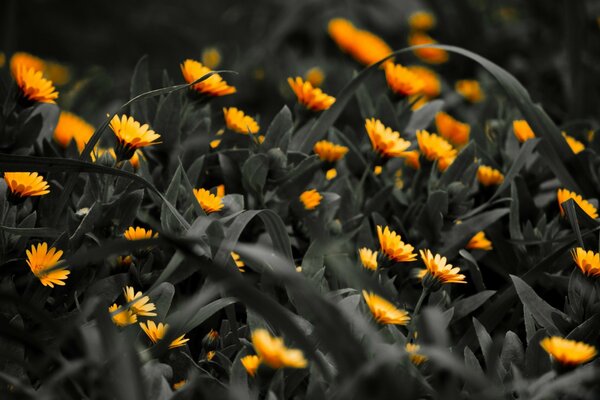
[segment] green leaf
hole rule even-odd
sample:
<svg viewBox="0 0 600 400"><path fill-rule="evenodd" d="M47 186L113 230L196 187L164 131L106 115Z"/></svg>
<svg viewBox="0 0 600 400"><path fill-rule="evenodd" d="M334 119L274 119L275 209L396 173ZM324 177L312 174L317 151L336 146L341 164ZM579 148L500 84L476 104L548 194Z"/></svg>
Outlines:
<svg viewBox="0 0 600 400"><path fill-rule="evenodd" d="M292 113L287 106L284 106L274 118L268 128L265 137L262 147L267 150L272 148L281 147L284 152L287 150L287 146L284 141L285 137L291 134L293 127Z"/></svg>
<svg viewBox="0 0 600 400"><path fill-rule="evenodd" d="M497 292L493 290L484 290L484 291L477 293L473 295L457 301L453 303L454 310L454 314L453 321L456 321L464 317L470 315L474 311L480 307L492 296Z"/></svg>
<svg viewBox="0 0 600 400"><path fill-rule="evenodd" d="M413 134L418 130L426 129L430 125L434 119L436 114L441 111L445 104L444 100L437 99L428 102L423 106L413 112L407 126L404 129L404 131Z"/></svg>
<svg viewBox="0 0 600 400"><path fill-rule="evenodd" d="M263 191L269 170L269 160L268 155L260 153L261 154L255 154L249 157L242 166L242 183L247 190L257 196L262 196Z"/></svg>

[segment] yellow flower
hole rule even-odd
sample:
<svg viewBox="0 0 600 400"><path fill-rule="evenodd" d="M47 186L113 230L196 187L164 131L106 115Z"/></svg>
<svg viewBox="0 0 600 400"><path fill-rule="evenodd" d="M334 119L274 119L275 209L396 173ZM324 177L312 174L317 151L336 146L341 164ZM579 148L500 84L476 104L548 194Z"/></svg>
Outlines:
<svg viewBox="0 0 600 400"><path fill-rule="evenodd" d="M332 163L337 161L344 157L345 154L349 151L349 147L338 145L326 140L322 140L315 143L313 150L319 157L321 160Z"/></svg>
<svg viewBox="0 0 600 400"><path fill-rule="evenodd" d="M392 49L378 36L368 31L357 29L350 21L340 18L335 18L330 21L328 25L328 31L331 37L342 50L350 55L359 62L365 65L369 65L382 59L392 53Z"/></svg>
<svg viewBox="0 0 600 400"><path fill-rule="evenodd" d="M403 96L411 96L419 93L423 90L425 83L418 75L407 68L399 64L394 64L390 62L385 65L385 74L387 83L390 88L395 94Z"/></svg>
<svg viewBox="0 0 600 400"><path fill-rule="evenodd" d="M132 311L128 309L124 309L121 307L117 306L117 304L113 304L108 310L111 314L111 318L114 324L120 327L128 326L137 322L137 317Z"/></svg>
<svg viewBox="0 0 600 400"><path fill-rule="evenodd" d="M168 328L168 324L158 323L158 326L153 320L149 320L145 323L141 322L139 324L142 329L146 334L151 341L155 344L162 339L165 335ZM187 338L185 338L185 334L180 336L174 340L169 344L169 349L183 346L190 340Z"/></svg>
<svg viewBox="0 0 600 400"><path fill-rule="evenodd" d="M376 165L373 170L373 172L376 176L380 175L383 171L383 167L380 165Z"/></svg>
<svg viewBox="0 0 600 400"><path fill-rule="evenodd" d="M593 359L597 353L595 347L582 342L567 339L560 337L555 336L542 339L540 345L554 360L565 366L576 366L587 362Z"/></svg>
<svg viewBox="0 0 600 400"><path fill-rule="evenodd" d="M527 121L523 120L514 120L513 123L513 129L514 133L518 140L522 143L530 139L535 138L535 134L529 125Z"/></svg>
<svg viewBox="0 0 600 400"><path fill-rule="evenodd" d="M492 242L487 239L484 232L480 231L472 237L466 246L467 249L478 250L476 249L489 251L493 249Z"/></svg>
<svg viewBox="0 0 600 400"><path fill-rule="evenodd" d="M313 86L314 87L319 87L323 83L325 76L325 75L322 69L318 67L315 67L311 68L306 72L304 77L306 81L310 82Z"/></svg>
<svg viewBox="0 0 600 400"><path fill-rule="evenodd" d="M571 252L573 259L577 265L585 275L590 276L596 277L600 277L600 255L592 251L586 251L582 247L578 247L571 250Z"/></svg>
<svg viewBox="0 0 600 400"><path fill-rule="evenodd" d="M222 210L224 206L223 200L221 196L217 196L213 194L209 191L203 188L198 189L193 189L193 193L201 207L206 214L210 214L214 212L217 212Z"/></svg>
<svg viewBox="0 0 600 400"><path fill-rule="evenodd" d="M246 370L249 375L253 377L255 376L259 366L261 362L261 359L256 355L249 355L242 357L240 360L242 364Z"/></svg>
<svg viewBox="0 0 600 400"><path fill-rule="evenodd" d="M39 71L43 72L46 68L46 63L40 58L28 53L24 52L17 52L12 55L10 62L10 66L11 72L14 78L16 76L20 68L28 69L32 69L35 71Z"/></svg>
<svg viewBox="0 0 600 400"><path fill-rule="evenodd" d="M303 192L299 197L299 198L306 210L313 210L320 204L323 197L316 189L311 189Z"/></svg>
<svg viewBox="0 0 600 400"><path fill-rule="evenodd" d="M410 71L417 75L423 82L423 87L420 93L429 99L437 97L441 91L441 85L439 76L432 70L426 67L415 65L407 67Z"/></svg>
<svg viewBox="0 0 600 400"><path fill-rule="evenodd" d="M21 92L21 95L27 100L33 102L50 103L54 104L59 94L55 89L52 82L44 78L42 71L37 71L32 68L27 69L25 66L19 66L15 74L14 78Z"/></svg>
<svg viewBox="0 0 600 400"><path fill-rule="evenodd" d="M307 365L307 361L304 357L302 351L295 349L290 349L285 346L282 338L272 337L266 329L258 329L252 332L251 339L255 350L262 361L271 368L276 369L285 367L298 368L305 368Z"/></svg>
<svg viewBox="0 0 600 400"><path fill-rule="evenodd" d="M320 88L314 88L310 82L304 82L301 77L291 78L290 76L287 81L294 92L299 103L303 105L308 109L314 111L322 111L330 108L335 101L335 98L326 94Z"/></svg>
<svg viewBox="0 0 600 400"><path fill-rule="evenodd" d="M456 149L445 139L435 134L431 134L425 130L419 130L416 134L419 148L424 157L430 161L438 160L438 169L441 171L445 171L449 165L453 162L456 157L457 153Z"/></svg>
<svg viewBox="0 0 600 400"><path fill-rule="evenodd" d="M415 150L410 150L412 151L407 151L403 153L401 157L404 158L405 163L410 167L416 170L420 169L420 163L419 159L420 155L419 151Z"/></svg>
<svg viewBox="0 0 600 400"><path fill-rule="evenodd" d="M427 360L427 357L418 353L419 349L420 351L420 346L417 344L407 342L405 346L406 351L409 355L410 360L413 364L418 365L422 364L423 362Z"/></svg>
<svg viewBox="0 0 600 400"><path fill-rule="evenodd" d="M80 153L84 148L86 144L94 133L94 127L89 124L81 118L76 115L66 111L62 111L59 118L57 125L54 132L54 139L61 147L66 148L70 141L74 140Z"/></svg>
<svg viewBox="0 0 600 400"><path fill-rule="evenodd" d="M582 198L582 196L576 193L563 188L564 189L558 189L557 194L557 198L559 205L561 215L565 216L564 215L565 212L561 204L570 199L573 199L582 210L592 218L594 219L598 218L598 215L596 207L586 200Z"/></svg>
<svg viewBox="0 0 600 400"><path fill-rule="evenodd" d="M399 133L384 125L380 120L373 118L366 120L365 127L371 142L374 151L384 157L399 157L403 156L406 150L410 147L411 143L405 139L401 138Z"/></svg>
<svg viewBox="0 0 600 400"><path fill-rule="evenodd" d="M149 124L142 125L131 117L124 115L119 118L116 114L111 121L110 126L114 133L118 141L116 152L119 160L129 160L133 156L137 149L148 146L158 144L157 140L160 138L160 135L149 129Z"/></svg>
<svg viewBox="0 0 600 400"><path fill-rule="evenodd" d="M63 251L53 247L48 250L48 244L44 242L35 246L33 244L31 250L26 250L27 259L27 263L33 273L40 281L43 285L53 288L55 284L63 286L67 277L70 273L70 271L64 268L51 269L60 261ZM51 272L47 270L52 269Z"/></svg>
<svg viewBox="0 0 600 400"><path fill-rule="evenodd" d="M392 231L386 225L385 229L378 225L377 230L381 250L384 255L389 259L396 262L410 262L416 260L416 254L413 252L414 248L411 244L406 244L401 240L401 236Z"/></svg>
<svg viewBox="0 0 600 400"><path fill-rule="evenodd" d="M430 64L438 64L445 63L449 57L448 53L442 49L424 47L412 50L416 56L423 61ZM438 42L424 32L412 32L409 36L408 42L410 46L429 45L427 44L436 45Z"/></svg>
<svg viewBox="0 0 600 400"><path fill-rule="evenodd" d="M254 134L258 132L260 128L256 121L251 117L244 114L244 112L234 107L229 108L223 108L224 116L227 128L235 132L243 134L247 134L249 133Z"/></svg>
<svg viewBox="0 0 600 400"><path fill-rule="evenodd" d="M44 195L50 193L48 184L37 172L4 172L4 179L10 192L9 200L11 196L16 201L23 200L27 197Z"/></svg>
<svg viewBox="0 0 600 400"><path fill-rule="evenodd" d="M350 50L354 44L354 38L357 30L354 26L349 20L342 18L336 18L329 21L328 26L328 32L333 41L345 52L350 52Z"/></svg>
<svg viewBox="0 0 600 400"><path fill-rule="evenodd" d="M223 184L221 184L216 187L216 196L221 198L225 196L225 185Z"/></svg>
<svg viewBox="0 0 600 400"><path fill-rule="evenodd" d="M367 248L359 248L359 254L360 260L364 268L371 270L376 270L378 265L377 258L378 252L371 250Z"/></svg>
<svg viewBox="0 0 600 400"><path fill-rule="evenodd" d="M562 132L562 136L564 137L574 154L577 154L581 152L585 149L585 145L584 144L573 137L568 135L564 132Z"/></svg>
<svg viewBox="0 0 600 400"><path fill-rule="evenodd" d="M152 229L146 229L139 227L135 227L131 226L125 231L124 236L127 240L138 240L154 238L158 237L158 233L153 233Z"/></svg>
<svg viewBox="0 0 600 400"><path fill-rule="evenodd" d="M362 294L369 309L375 320L376 321L381 324L406 325L409 323L410 319L408 312L398 309L394 305L383 298L373 293L368 293L367 291L363 290Z"/></svg>
<svg viewBox="0 0 600 400"><path fill-rule="evenodd" d="M216 148L220 145L221 141L221 139L214 139L216 140L212 140L209 144L212 150Z"/></svg>
<svg viewBox="0 0 600 400"><path fill-rule="evenodd" d="M438 112L435 117L435 123L439 134L446 139L456 145L464 145L469 141L470 133L470 125L459 121L444 112Z"/></svg>
<svg viewBox="0 0 600 400"><path fill-rule="evenodd" d="M454 267L450 264L447 264L447 259L438 254L434 256L429 249L425 250L420 250L420 254L422 259L425 264L426 268L420 271L419 276L423 281L429 277L439 284L455 283L466 283L464 274L459 274L460 270L458 267Z"/></svg>
<svg viewBox="0 0 600 400"><path fill-rule="evenodd" d="M436 20L434 15L429 12L423 11L417 11L410 15L409 20L409 25L412 30L423 31L429 30L433 28L436 24Z"/></svg>
<svg viewBox="0 0 600 400"><path fill-rule="evenodd" d="M134 288L126 285L123 289L125 300L128 303L130 303L128 307L134 314L141 316L154 316L158 315L154 312L156 309L154 303L149 302L149 296L143 296L143 292L135 292Z"/></svg>
<svg viewBox="0 0 600 400"><path fill-rule="evenodd" d="M186 380L182 380L178 382L177 382L172 385L173 389L174 390L178 390L180 389L187 384L187 382Z"/></svg>
<svg viewBox="0 0 600 400"><path fill-rule="evenodd" d="M334 168L330 168L332 169L327 170L325 176L327 180L331 180L337 177L337 170Z"/></svg>
<svg viewBox="0 0 600 400"><path fill-rule="evenodd" d="M240 272L245 272L244 267L245 267L245 263L241 258L239 254L234 252L231 252L231 256L233 259Z"/></svg>
<svg viewBox="0 0 600 400"><path fill-rule="evenodd" d="M236 88L227 84L219 74L213 74L208 78L193 85L192 88L200 94L211 96L223 96L235 93L236 92ZM187 59L180 65L183 76L187 83L192 83L210 72L212 70L199 62L191 59Z"/></svg>
<svg viewBox="0 0 600 400"><path fill-rule="evenodd" d="M214 69L218 67L221 61L221 55L218 49L214 47L210 47L203 50L202 55L202 62L207 68Z"/></svg>
<svg viewBox="0 0 600 400"><path fill-rule="evenodd" d="M463 96L467 100L472 103L481 102L485 97L483 90L477 80L460 80L455 83L455 88L456 92Z"/></svg>
<svg viewBox="0 0 600 400"><path fill-rule="evenodd" d="M498 170L488 166L482 165L478 169L477 174L477 178L480 183L485 186L498 185L502 184L504 180L504 175Z"/></svg>

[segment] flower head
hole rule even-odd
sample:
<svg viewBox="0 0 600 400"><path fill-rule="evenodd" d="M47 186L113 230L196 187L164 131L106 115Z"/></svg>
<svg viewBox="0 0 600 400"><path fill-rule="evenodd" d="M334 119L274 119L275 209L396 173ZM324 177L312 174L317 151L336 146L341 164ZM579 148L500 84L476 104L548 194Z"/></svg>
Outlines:
<svg viewBox="0 0 600 400"><path fill-rule="evenodd" d="M428 47L413 49L414 54L422 61L431 64L441 64L447 62L449 55L445 50L437 48ZM423 32L415 31L410 34L409 37L408 42L410 46L430 45L434 45L438 43L437 41L427 34Z"/></svg>
<svg viewBox="0 0 600 400"><path fill-rule="evenodd" d="M330 21L328 25L328 32L331 37L342 50L350 55L356 60L364 65L369 65L382 59L392 53L392 50L382 38L368 31L358 29L348 20L341 18L335 18Z"/></svg>
<svg viewBox="0 0 600 400"><path fill-rule="evenodd" d="M159 341L164 338L165 335L168 328L168 324L158 323L157 325L153 320L148 320L146 323L142 322L139 324L142 329L146 334L151 341L155 344ZM187 338L185 338L185 334L180 336L174 340L169 344L169 349L183 346L190 340Z"/></svg>
<svg viewBox="0 0 600 400"><path fill-rule="evenodd" d="M403 153L401 157L405 159L404 160L405 164L414 169L417 170L420 168L420 164L419 157L420 159L420 154L418 150L411 150Z"/></svg>
<svg viewBox="0 0 600 400"><path fill-rule="evenodd" d="M573 259L582 272L587 276L600 277L600 255L590 250L586 252L586 250L580 247L571 250L571 252Z"/></svg>
<svg viewBox="0 0 600 400"><path fill-rule="evenodd" d="M596 207L586 200L582 198L582 196L576 193L563 188L564 189L558 189L557 194L557 198L561 215L565 216L564 215L565 212L562 206L564 202L572 198L582 210L593 219L599 218Z"/></svg>
<svg viewBox="0 0 600 400"><path fill-rule="evenodd" d="M466 246L467 249L476 250L482 250L489 251L493 249L491 241L487 239L484 232L480 231L472 237Z"/></svg>
<svg viewBox="0 0 600 400"><path fill-rule="evenodd" d="M438 112L435 117L435 123L439 134L446 139L456 145L464 145L469 141L470 131L470 125L459 121L455 119L445 112Z"/></svg>
<svg viewBox="0 0 600 400"><path fill-rule="evenodd" d="M321 160L331 163L335 162L343 158L345 154L349 151L349 147L338 145L326 140L323 140L316 142L313 148L314 152L318 155Z"/></svg>
<svg viewBox="0 0 600 400"><path fill-rule="evenodd" d="M121 307L114 303L108 310L111 314L111 318L114 324L121 327L127 326L133 324L137 322L137 316L129 309L125 309Z"/></svg>
<svg viewBox="0 0 600 400"><path fill-rule="evenodd" d="M12 55L10 62L10 67L13 77L15 77L21 68L28 69L32 69L35 71L39 71L44 72L46 65L45 61L38 57L28 53L24 52L17 52Z"/></svg>
<svg viewBox="0 0 600 400"><path fill-rule="evenodd" d="M52 82L44 78L42 71L38 71L32 68L28 68L24 66L21 66L17 68L14 78L20 90L20 93L26 101L31 102L52 103L54 104L59 94L55 89Z"/></svg>
<svg viewBox="0 0 600 400"><path fill-rule="evenodd" d="M240 359L241 362L244 367L249 375L253 377L255 376L261 361L260 357L256 355L246 355Z"/></svg>
<svg viewBox="0 0 600 400"><path fill-rule="evenodd" d="M483 101L485 97L483 90L477 80L460 80L455 83L455 89L457 93L458 93L467 100L472 103L475 103Z"/></svg>
<svg viewBox="0 0 600 400"><path fill-rule="evenodd" d="M409 69L399 64L394 64L390 62L385 65L385 74L387 83L390 88L395 94L403 96L410 96L418 94L422 91L425 85L424 81L419 77L420 76Z"/></svg>
<svg viewBox="0 0 600 400"><path fill-rule="evenodd" d="M416 254L413 252L414 248L412 245L404 243L401 238L396 232L392 231L386 225L385 229L378 225L377 230L381 251L388 259L397 262L410 262L416 260Z"/></svg>
<svg viewBox="0 0 600 400"><path fill-rule="evenodd" d="M89 124L81 118L76 115L66 111L62 111L53 135L54 139L61 147L66 148L70 141L74 140L80 153L94 133L94 127Z"/></svg>
<svg viewBox="0 0 600 400"><path fill-rule="evenodd" d="M254 134L258 132L260 128L256 121L252 117L248 116L242 111L234 107L229 108L223 108L224 116L227 128L235 132L243 134L247 134L249 133Z"/></svg>
<svg viewBox="0 0 600 400"><path fill-rule="evenodd" d="M595 347L582 342L567 339L560 337L555 336L545 338L540 342L540 346L556 361L565 366L576 366L587 362L591 360L596 356L597 352Z"/></svg>
<svg viewBox="0 0 600 400"><path fill-rule="evenodd" d="M581 142L571 136L568 135L564 132L562 132L562 136L564 137L574 154L577 154L581 152L585 149L585 145Z"/></svg>
<svg viewBox="0 0 600 400"><path fill-rule="evenodd" d="M454 267L450 264L447 264L447 259L438 254L434 256L431 251L427 249L428 250L420 250L420 255L426 267L427 268L420 271L419 276L425 284L431 284L432 286L436 286L440 284L455 283L466 283L464 274L459 274L460 270L458 267Z"/></svg>
<svg viewBox="0 0 600 400"><path fill-rule="evenodd" d="M384 157L399 157L403 156L406 150L410 147L411 143L405 139L401 138L399 133L384 125L380 120L373 118L366 120L365 127L371 142L374 151Z"/></svg>
<svg viewBox="0 0 600 400"><path fill-rule="evenodd" d="M311 189L304 192L298 197L306 210L313 210L320 204L323 197L316 189Z"/></svg>
<svg viewBox="0 0 600 400"><path fill-rule="evenodd" d="M437 73L430 69L426 67L417 65L407 66L408 69L419 77L423 83L423 87L420 94L421 94L427 98L430 99L437 97L441 91L441 86L440 79Z"/></svg>
<svg viewBox="0 0 600 400"><path fill-rule="evenodd" d="M498 170L488 166L482 165L478 169L477 174L477 178L480 183L485 186L499 185L503 183L504 179L504 175Z"/></svg>
<svg viewBox="0 0 600 400"><path fill-rule="evenodd" d="M149 302L149 296L143 296L143 292L135 292L134 288L126 285L123 289L125 300L128 303L130 303L128 307L134 314L141 316L154 316L158 315L155 313L156 307L153 303Z"/></svg>
<svg viewBox="0 0 600 400"><path fill-rule="evenodd" d="M158 237L158 233L153 233L152 229L146 229L139 227L135 227L131 226L125 231L124 236L127 240L136 240L149 239Z"/></svg>
<svg viewBox="0 0 600 400"><path fill-rule="evenodd" d="M282 338L272 337L266 329L258 329L252 332L251 339L255 350L262 361L273 369L277 369L285 367L296 368L305 368L307 365L307 361L304 357L302 351L295 349L290 349L285 346Z"/></svg>
<svg viewBox="0 0 600 400"><path fill-rule="evenodd" d="M373 293L368 293L367 291L363 290L362 294L369 309L375 320L376 321L381 324L407 325L410 320L408 312L398 309L394 305L383 298Z"/></svg>
<svg viewBox="0 0 600 400"><path fill-rule="evenodd" d="M23 200L27 197L46 195L50 192L48 183L36 172L4 172L4 179L10 192L9 199L18 202Z"/></svg>
<svg viewBox="0 0 600 400"><path fill-rule="evenodd" d="M70 274L70 271L64 268L51 269L60 261L63 251L53 247L48 250L48 244L45 242L37 245L33 245L31 249L26 251L27 259L27 263L33 273L40 281L44 286L48 286L52 288L56 285L64 286L68 275Z"/></svg>
<svg viewBox="0 0 600 400"><path fill-rule="evenodd" d="M361 263L364 268L371 270L376 270L378 265L377 260L378 251L373 251L365 247L359 249L359 255Z"/></svg>
<svg viewBox="0 0 600 400"><path fill-rule="evenodd" d="M535 134L526 120L514 120L513 123L513 129L514 133L518 140L522 143L530 139L535 138Z"/></svg>
<svg viewBox="0 0 600 400"><path fill-rule="evenodd" d="M198 189L193 189L193 193L201 207L207 215L212 213L220 211L224 208L223 197L219 196L213 194L209 191L203 188Z"/></svg>
<svg viewBox="0 0 600 400"><path fill-rule="evenodd" d="M287 81L297 97L297 101L308 109L314 111L322 111L330 108L335 101L335 98L326 94L319 88L314 88L310 82L306 82L300 77L293 78L289 77Z"/></svg>
<svg viewBox="0 0 600 400"><path fill-rule="evenodd" d="M149 129L149 124L142 125L131 117L124 115L120 117L115 115L110 123L110 127L113 131L117 139L118 143L116 150L117 155L119 160L129 160L133 156L137 149L148 146L158 144L157 140L160 138L160 135Z"/></svg>
<svg viewBox="0 0 600 400"><path fill-rule="evenodd" d="M435 26L436 22L435 16L429 12L421 11L423 10L412 13L409 18L409 25L412 30L420 31L424 31L432 29Z"/></svg>
<svg viewBox="0 0 600 400"><path fill-rule="evenodd" d="M218 49L214 47L210 47L203 50L202 55L202 63L207 67L211 69L217 68L221 61L221 55Z"/></svg>
<svg viewBox="0 0 600 400"><path fill-rule="evenodd" d="M236 88L227 84L219 74L214 74L206 79L193 85L192 88L197 92L203 95L212 96L223 96L235 93L236 92ZM187 83L191 83L201 78L212 71L201 63L191 59L187 59L180 66L184 78Z"/></svg>
<svg viewBox="0 0 600 400"><path fill-rule="evenodd" d="M231 256L234 261L240 272L245 272L245 270L244 269L246 264L245 263L241 258L239 254L234 252L231 252Z"/></svg>
<svg viewBox="0 0 600 400"><path fill-rule="evenodd" d="M457 154L457 150L445 139L435 134L431 134L425 130L419 130L416 134L418 144L421 152L425 157L427 159L431 161L438 160L438 169L441 171L445 171L449 165L453 162Z"/></svg>
<svg viewBox="0 0 600 400"><path fill-rule="evenodd" d="M311 68L306 72L304 77L306 81L310 82L313 86L314 87L320 87L323 82L325 78L325 75L322 69L318 67L315 67Z"/></svg>
<svg viewBox="0 0 600 400"><path fill-rule="evenodd" d="M423 362L427 360L427 357L417 352L420 350L420 345L408 342L407 342L405 346L405 349L409 356L410 360L413 364L418 365L422 364Z"/></svg>

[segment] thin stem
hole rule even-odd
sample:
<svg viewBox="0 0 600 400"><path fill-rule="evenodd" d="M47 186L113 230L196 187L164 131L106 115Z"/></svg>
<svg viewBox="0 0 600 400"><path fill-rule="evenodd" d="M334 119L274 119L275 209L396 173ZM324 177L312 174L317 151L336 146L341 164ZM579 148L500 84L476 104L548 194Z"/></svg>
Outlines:
<svg viewBox="0 0 600 400"><path fill-rule="evenodd" d="M425 287L423 287L423 289L415 307L413 314L411 323L408 336L408 340L412 342L414 338L413 337L413 333L415 332L416 326L416 318L419 314L423 304L425 300L429 293L429 289Z"/></svg>

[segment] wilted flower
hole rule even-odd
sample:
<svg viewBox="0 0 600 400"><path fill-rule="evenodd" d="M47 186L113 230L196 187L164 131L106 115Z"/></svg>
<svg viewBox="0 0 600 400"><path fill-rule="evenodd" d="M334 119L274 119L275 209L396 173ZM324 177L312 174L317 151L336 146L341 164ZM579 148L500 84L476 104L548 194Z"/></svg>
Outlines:
<svg viewBox="0 0 600 400"><path fill-rule="evenodd" d="M253 377L255 376L261 361L260 357L256 355L246 355L240 359L241 362L244 367L249 375Z"/></svg>
<svg viewBox="0 0 600 400"><path fill-rule="evenodd" d="M590 250L586 252L586 250L580 247L571 250L572 257L575 262L580 269L585 275L593 277L600 277L600 255Z"/></svg>
<svg viewBox="0 0 600 400"><path fill-rule="evenodd" d="M422 91L425 85L424 81L415 73L409 69L399 64L394 64L390 62L385 65L385 74L387 83L390 88L395 94L403 96L410 96L418 94Z"/></svg>
<svg viewBox="0 0 600 400"><path fill-rule="evenodd" d="M44 195L50 193L48 184L37 172L4 172L4 179L8 187L9 192L8 199L11 202L16 204L24 200L28 197Z"/></svg>
<svg viewBox="0 0 600 400"><path fill-rule="evenodd" d="M553 359L563 365L573 367L587 362L593 359L597 353L595 347L582 342L571 340L556 336L548 337L541 340L540 345Z"/></svg>
<svg viewBox="0 0 600 400"><path fill-rule="evenodd" d="M77 146L78 151L81 153L94 132L94 127L89 124L81 118L76 115L66 111L62 111L53 135L54 139L61 147L66 148L70 141L74 140Z"/></svg>
<svg viewBox="0 0 600 400"><path fill-rule="evenodd" d="M447 141L443 138L435 134L431 134L425 130L418 130L416 135L419 148L424 157L430 161L438 160L438 169L441 171L445 171L449 165L453 162L456 157L457 153L456 149Z"/></svg>
<svg viewBox="0 0 600 400"><path fill-rule="evenodd" d="M378 36L368 31L358 29L348 20L341 18L336 18L329 21L328 30L331 37L343 51L349 54L356 60L364 65L369 65L382 59L392 53L392 49Z"/></svg>
<svg viewBox="0 0 600 400"><path fill-rule="evenodd" d="M319 157L323 161L331 163L335 162L343 158L345 154L349 151L348 147L339 145L326 140L322 140L315 143L313 150Z"/></svg>
<svg viewBox="0 0 600 400"><path fill-rule="evenodd" d="M137 316L129 309L125 309L121 307L114 303L108 310L111 314L111 318L114 324L121 327L127 326L133 324L137 322Z"/></svg>
<svg viewBox="0 0 600 400"><path fill-rule="evenodd" d="M198 189L193 189L193 193L201 207L205 212L207 214L220 211L223 209L224 205L222 197L214 195L204 188Z"/></svg>
<svg viewBox="0 0 600 400"><path fill-rule="evenodd" d="M470 125L457 120L445 112L438 112L435 117L435 123L439 134L446 139L456 145L464 145L469 141L470 133Z"/></svg>
<svg viewBox="0 0 600 400"><path fill-rule="evenodd" d="M392 231L386 225L385 229L378 225L377 228L378 237L382 254L386 256L389 260L397 262L410 262L416 260L417 255L413 252L414 248L412 245L404 243L401 238L396 232Z"/></svg>
<svg viewBox="0 0 600 400"><path fill-rule="evenodd" d="M585 145L581 142L571 136L568 135L564 132L562 132L562 136L564 137L574 154L577 154L581 152L585 149Z"/></svg>
<svg viewBox="0 0 600 400"><path fill-rule="evenodd" d="M132 158L137 149L148 146L158 144L157 140L160 138L160 135L149 129L149 124L142 125L131 117L124 115L120 117L115 115L110 123L110 127L113 131L117 139L118 143L115 150L118 161L124 160L128 160Z"/></svg>
<svg viewBox="0 0 600 400"><path fill-rule="evenodd" d="M413 49L414 54L423 61L430 64L439 64L444 63L448 60L449 56L445 50L437 48L425 47L423 48ZM427 34L423 32L414 31L409 36L408 42L410 46L431 45L437 44L438 42Z"/></svg>
<svg viewBox="0 0 600 400"><path fill-rule="evenodd" d="M466 246L467 249L476 250L482 250L489 251L493 249L492 242L487 239L484 232L480 231L472 237Z"/></svg>
<svg viewBox="0 0 600 400"><path fill-rule="evenodd" d="M406 351L407 352L411 362L416 365L420 365L427 360L427 357L423 355L418 353L420 348L422 347L417 344L413 343L409 343L407 342L405 347Z"/></svg>
<svg viewBox="0 0 600 400"><path fill-rule="evenodd" d="M27 259L27 263L33 273L40 281L44 286L48 286L52 288L56 285L64 286L68 275L70 274L69 269L61 268L52 269L60 260L63 253L64 252L53 247L48 250L48 244L44 242L37 245L32 245L31 249L26 251Z"/></svg>
<svg viewBox="0 0 600 400"><path fill-rule="evenodd" d="M409 25L412 30L420 31L424 31L432 29L435 26L436 22L435 16L431 13L423 10L412 13L409 18Z"/></svg>
<svg viewBox="0 0 600 400"><path fill-rule="evenodd" d="M325 76L325 75L322 69L318 67L315 67L311 68L306 72L304 77L306 81L310 82L313 86L314 87L318 87L323 83Z"/></svg>
<svg viewBox="0 0 600 400"><path fill-rule="evenodd" d="M292 78L290 77L287 81L297 97L297 101L308 109L314 111L322 111L330 108L335 101L335 98L326 94L320 88L314 88L310 82L304 82L301 77Z"/></svg>
<svg viewBox="0 0 600 400"><path fill-rule="evenodd" d="M146 334L151 341L155 344L162 339L165 335L168 328L168 324L158 323L158 326L153 320L148 320L146 323L142 322L139 324L142 329ZM190 340L187 338L185 338L185 334L180 336L174 340L169 344L169 349L183 346Z"/></svg>
<svg viewBox="0 0 600 400"><path fill-rule="evenodd" d="M266 329L258 329L252 332L251 339L255 350L262 361L271 368L276 369L285 367L298 368L305 368L307 365L307 361L304 357L302 351L295 349L290 349L285 346L282 338L272 337Z"/></svg>
<svg viewBox="0 0 600 400"><path fill-rule="evenodd" d="M153 233L152 229L146 229L139 227L135 227L131 226L125 231L124 236L127 240L138 240L154 238L158 237L158 233Z"/></svg>
<svg viewBox="0 0 600 400"><path fill-rule="evenodd" d="M42 71L37 71L32 68L27 68L21 65L13 76L20 90L21 96L26 100L33 103L37 102L54 104L59 94L55 89L52 82L44 78Z"/></svg>
<svg viewBox="0 0 600 400"><path fill-rule="evenodd" d="M241 258L239 254L234 252L231 252L231 256L233 259L240 272L245 272L244 267L245 267L245 263Z"/></svg>
<svg viewBox="0 0 600 400"><path fill-rule="evenodd" d="M316 208L320 204L323 197L316 189L311 189L303 192L299 197L299 198L303 205L306 210L312 210Z"/></svg>
<svg viewBox="0 0 600 400"><path fill-rule="evenodd" d="M478 169L477 174L477 178L480 183L485 186L499 185L503 183L504 179L504 175L498 170L488 166L482 165Z"/></svg>
<svg viewBox="0 0 600 400"><path fill-rule="evenodd" d="M219 74L213 74L206 79L193 85L192 88L197 92L203 95L212 96L222 96L232 94L236 92L236 88L227 84ZM212 71L212 70L199 62L191 59L186 59L180 66L184 78L187 83L191 83L201 78Z"/></svg>
<svg viewBox="0 0 600 400"><path fill-rule="evenodd" d="M399 157L403 156L406 150L410 147L411 143L405 139L401 138L399 133L384 125L380 120L373 118L366 120L365 127L371 142L374 151L384 157Z"/></svg>
<svg viewBox="0 0 600 400"><path fill-rule="evenodd" d="M136 293L133 287L127 286L123 289L125 300L129 304L128 307L133 313L140 316L144 316L148 317L158 315L154 312L156 308L155 304L150 302L150 298L147 296L143 296L143 293L141 291Z"/></svg>
<svg viewBox="0 0 600 400"><path fill-rule="evenodd" d="M381 324L407 325L410 320L409 312L396 308L394 305L383 298L373 293L368 293L367 291L363 290L362 294L369 309L375 320L376 321Z"/></svg>
<svg viewBox="0 0 600 400"><path fill-rule="evenodd" d="M598 215L596 207L586 200L582 198L582 196L574 192L572 192L566 189L562 188L557 190L557 198L561 214L563 217L565 212L562 206L564 202L572 198L582 210L592 218L594 219L598 218Z"/></svg>
<svg viewBox="0 0 600 400"><path fill-rule="evenodd" d="M457 93L458 93L471 103L481 102L485 97L483 90L477 80L460 80L455 83L455 89Z"/></svg>
<svg viewBox="0 0 600 400"><path fill-rule="evenodd" d="M426 250L420 250L421 257L426 267L426 269L421 270L418 275L423 281L423 285L427 287L437 288L440 284L457 283L466 283L464 274L459 274L460 270L458 267L454 267L450 264L447 264L447 259L438 254L434 256L430 250L426 249Z"/></svg>
<svg viewBox="0 0 600 400"><path fill-rule="evenodd" d="M526 120L514 120L513 123L513 129L514 133L518 140L522 143L530 139L536 138L533 131Z"/></svg>
<svg viewBox="0 0 600 400"><path fill-rule="evenodd" d="M360 260L363 266L367 269L372 270L376 270L378 266L377 259L378 252L367 248L359 248L359 254Z"/></svg>
<svg viewBox="0 0 600 400"><path fill-rule="evenodd" d="M224 116L227 128L235 132L243 134L247 134L249 133L254 134L258 132L260 128L256 121L252 117L248 116L242 111L234 107L229 108L223 108Z"/></svg>

